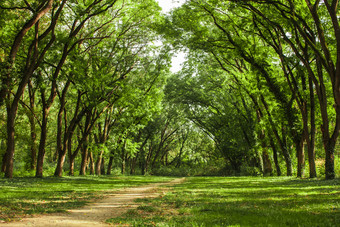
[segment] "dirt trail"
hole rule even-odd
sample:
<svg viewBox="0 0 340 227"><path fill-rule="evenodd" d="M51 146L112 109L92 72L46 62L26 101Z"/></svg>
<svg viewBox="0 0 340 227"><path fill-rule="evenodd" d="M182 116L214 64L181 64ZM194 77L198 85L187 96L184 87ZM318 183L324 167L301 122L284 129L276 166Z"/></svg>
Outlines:
<svg viewBox="0 0 340 227"><path fill-rule="evenodd" d="M161 186L169 186L183 182L186 178L179 178L169 182L152 184L139 187L122 189L109 194L105 198L78 209L70 210L66 213L59 213L34 217L21 219L21 221L8 223L1 223L0 226L4 226L8 227L19 226L55 227L53 226L64 227L75 227L94 226L98 227L105 226L111 226L104 221L108 219L119 216L128 211L126 210L139 206L133 201L138 198L154 198L165 192L168 188L158 188Z"/></svg>

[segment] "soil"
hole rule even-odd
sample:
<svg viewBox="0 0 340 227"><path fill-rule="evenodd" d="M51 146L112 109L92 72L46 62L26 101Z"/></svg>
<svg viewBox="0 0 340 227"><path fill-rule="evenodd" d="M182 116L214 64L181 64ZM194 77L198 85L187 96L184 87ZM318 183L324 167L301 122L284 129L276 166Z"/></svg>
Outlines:
<svg viewBox="0 0 340 227"><path fill-rule="evenodd" d="M152 184L139 187L121 189L108 194L105 193L105 198L77 209L69 210L65 213L59 213L36 216L28 218L24 218L18 222L0 223L0 226L13 227L27 226L44 227L75 227L94 226L99 227L106 226L110 226L110 224L104 222L110 218L118 217L125 213L130 209L139 206L133 201L138 198L155 198L165 193L170 188L161 186L169 186L183 182L186 178L179 178L169 182Z"/></svg>

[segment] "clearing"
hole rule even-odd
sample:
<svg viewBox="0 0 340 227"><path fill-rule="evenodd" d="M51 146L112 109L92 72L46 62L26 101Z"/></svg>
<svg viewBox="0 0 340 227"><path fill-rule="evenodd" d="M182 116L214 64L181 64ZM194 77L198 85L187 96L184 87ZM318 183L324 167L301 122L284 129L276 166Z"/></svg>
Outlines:
<svg viewBox="0 0 340 227"><path fill-rule="evenodd" d="M127 188L116 191L109 194L102 199L93 203L91 203L81 208L69 210L67 213L57 213L45 215L41 215L29 218L24 218L17 222L1 223L0 226L38 226L70 226L74 227L81 226L108 226L110 225L104 222L109 218L118 217L130 209L139 206L133 201L138 198L154 198L159 196L169 189L162 186L171 186L175 184L182 183L186 178L179 178L169 182L161 183L156 183L138 187Z"/></svg>

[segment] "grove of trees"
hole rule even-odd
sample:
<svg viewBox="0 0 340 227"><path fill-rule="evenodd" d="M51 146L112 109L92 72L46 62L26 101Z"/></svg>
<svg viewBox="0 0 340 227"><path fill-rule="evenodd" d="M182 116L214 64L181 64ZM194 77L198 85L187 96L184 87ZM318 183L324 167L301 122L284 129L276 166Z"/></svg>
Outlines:
<svg viewBox="0 0 340 227"><path fill-rule="evenodd" d="M118 171L124 174L221 175L282 175L302 177L307 176L312 178L324 175L326 179L333 179L338 174L340 119L340 31L338 1L282 0L273 1L255 0L188 0L180 7L165 15L155 0L5 0L0 3L0 158L4 177L31 175L42 177L46 175L62 176L66 170L69 175L108 174ZM187 57L180 72L170 72L172 55L179 51L184 51Z"/></svg>

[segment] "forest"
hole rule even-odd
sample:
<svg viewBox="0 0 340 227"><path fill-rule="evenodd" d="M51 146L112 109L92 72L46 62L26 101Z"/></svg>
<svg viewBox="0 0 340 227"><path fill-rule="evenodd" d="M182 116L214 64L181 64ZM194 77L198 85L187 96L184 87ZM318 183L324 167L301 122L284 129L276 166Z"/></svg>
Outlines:
<svg viewBox="0 0 340 227"><path fill-rule="evenodd" d="M340 175L340 145L338 141L340 130L340 14L337 0L223 0L188 0L181 6L164 15L156 0L6 0L0 2L0 145L1 177L8 178L27 176L41 178L46 176L113 175L212 176L294 176L300 178L317 178L334 179ZM181 52L187 54L181 70L176 72L170 71L172 57Z"/></svg>

